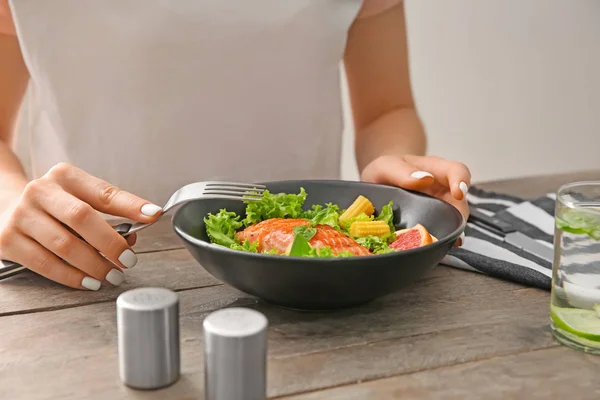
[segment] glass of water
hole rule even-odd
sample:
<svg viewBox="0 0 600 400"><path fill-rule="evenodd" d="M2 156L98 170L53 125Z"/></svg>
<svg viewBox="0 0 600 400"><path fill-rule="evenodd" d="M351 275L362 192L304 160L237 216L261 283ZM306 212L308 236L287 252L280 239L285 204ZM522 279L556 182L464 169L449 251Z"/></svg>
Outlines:
<svg viewBox="0 0 600 400"><path fill-rule="evenodd" d="M576 182L562 186L557 193L555 216L554 261L550 312L552 333L558 341L570 347L592 354L600 354L600 181L596 182Z"/></svg>

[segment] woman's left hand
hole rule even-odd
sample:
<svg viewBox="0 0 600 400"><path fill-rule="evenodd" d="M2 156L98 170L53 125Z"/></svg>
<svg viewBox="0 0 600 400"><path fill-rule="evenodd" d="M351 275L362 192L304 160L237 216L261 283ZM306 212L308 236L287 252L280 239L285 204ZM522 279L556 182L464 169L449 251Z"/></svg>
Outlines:
<svg viewBox="0 0 600 400"><path fill-rule="evenodd" d="M466 199L466 195L469 189L471 181L471 175L467 166L460 162L448 160L433 156L422 156L407 155L403 156L382 156L374 160L363 169L361 176L361 181L398 186L406 189L418 191L434 196L453 205L468 219L469 209Z"/></svg>

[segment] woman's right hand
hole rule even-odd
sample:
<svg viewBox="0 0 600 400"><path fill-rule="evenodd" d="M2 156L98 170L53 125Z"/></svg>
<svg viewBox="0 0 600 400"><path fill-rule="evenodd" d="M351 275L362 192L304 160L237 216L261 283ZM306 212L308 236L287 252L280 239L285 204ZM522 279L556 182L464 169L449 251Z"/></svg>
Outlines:
<svg viewBox="0 0 600 400"><path fill-rule="evenodd" d="M121 190L68 164L58 164L43 177L29 182L18 201L0 215L0 258L14 261L47 278L67 286L79 289L98 290L104 281L116 286L123 282L123 269L134 267L138 259L127 240L114 230L98 211L115 216L128 218L138 222L149 223L157 219L161 212L161 208L127 192ZM84 241L72 233L77 233Z"/></svg>

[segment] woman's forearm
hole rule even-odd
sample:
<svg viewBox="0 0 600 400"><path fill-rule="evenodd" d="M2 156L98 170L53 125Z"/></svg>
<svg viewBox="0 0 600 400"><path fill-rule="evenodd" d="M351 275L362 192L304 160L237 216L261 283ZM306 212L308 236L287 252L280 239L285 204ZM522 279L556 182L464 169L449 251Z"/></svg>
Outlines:
<svg viewBox="0 0 600 400"><path fill-rule="evenodd" d="M357 163L360 173L370 162L383 155L403 155L407 154L420 155L424 155L426 151L427 142L422 123L415 109L411 107L397 108L381 116L361 129L357 129L355 135L355 150Z"/></svg>
<svg viewBox="0 0 600 400"><path fill-rule="evenodd" d="M0 34L0 167L0 214L15 200L19 197L27 183L26 175L20 162L17 157L11 149L13 138L15 123L28 83L29 75L23 59L17 38L13 35Z"/></svg>
<svg viewBox="0 0 600 400"><path fill-rule="evenodd" d="M407 154L424 155L426 148L426 140L423 127L415 109L410 80L406 24L403 3L399 1L396 6L388 8L382 13L355 21L349 32L344 61L356 134L355 146L357 163L361 174L367 165L382 155L402 155Z"/></svg>
<svg viewBox="0 0 600 400"><path fill-rule="evenodd" d="M1 213L12 204L15 200L19 198L28 182L28 180L21 164L17 157L7 144L0 139L0 213Z"/></svg>

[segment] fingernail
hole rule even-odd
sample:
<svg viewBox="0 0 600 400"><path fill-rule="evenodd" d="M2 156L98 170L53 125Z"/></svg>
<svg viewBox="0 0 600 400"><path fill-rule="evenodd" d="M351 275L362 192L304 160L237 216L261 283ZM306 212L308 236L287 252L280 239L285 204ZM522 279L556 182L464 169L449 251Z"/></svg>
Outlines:
<svg viewBox="0 0 600 400"><path fill-rule="evenodd" d="M464 182L460 182L459 187L465 197L466 197L467 194L469 190L468 185Z"/></svg>
<svg viewBox="0 0 600 400"><path fill-rule="evenodd" d="M412 179L413 178L418 179L422 179L426 177L430 177L433 178L433 175L430 173L423 171L416 171L411 174Z"/></svg>
<svg viewBox="0 0 600 400"><path fill-rule="evenodd" d="M81 286L89 290L96 291L101 287L101 283L100 281L90 277L85 277L82 281Z"/></svg>
<svg viewBox="0 0 600 400"><path fill-rule="evenodd" d="M150 217L154 216L159 212L163 209L162 208L154 204L148 203L150 204L145 204L141 209L142 214L143 214Z"/></svg>
<svg viewBox="0 0 600 400"><path fill-rule="evenodd" d="M118 261L122 264L127 268L132 268L136 265L138 260L136 254L132 251L129 249L127 249L119 256Z"/></svg>
<svg viewBox="0 0 600 400"><path fill-rule="evenodd" d="M466 237L464 231L457 240L456 243L456 247L460 247L464 244L465 240Z"/></svg>
<svg viewBox="0 0 600 400"><path fill-rule="evenodd" d="M117 269L113 269L107 274L105 279L110 283L115 286L118 286L123 283L124 279L124 274L118 270Z"/></svg>

